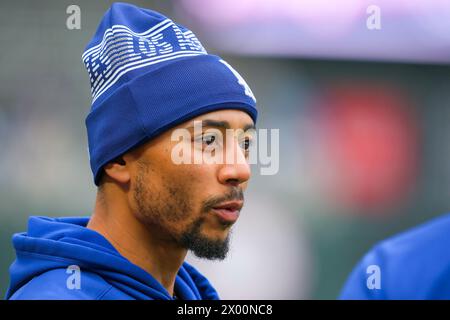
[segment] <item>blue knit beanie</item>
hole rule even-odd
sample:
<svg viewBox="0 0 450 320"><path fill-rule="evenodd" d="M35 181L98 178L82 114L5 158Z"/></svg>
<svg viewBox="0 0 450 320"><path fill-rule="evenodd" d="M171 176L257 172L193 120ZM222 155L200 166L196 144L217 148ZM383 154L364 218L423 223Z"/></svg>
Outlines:
<svg viewBox="0 0 450 320"><path fill-rule="evenodd" d="M139 8L131 4L115 3L105 14L95 34L82 55L82 59L89 73L93 102L86 120L91 168L94 176L94 182L98 186L103 166L126 152L165 131L183 122L205 113L222 109L236 109L246 111L256 124L257 117L256 102L252 92L242 77L227 63L218 56L208 54L194 34L189 30L155 11Z"/></svg>

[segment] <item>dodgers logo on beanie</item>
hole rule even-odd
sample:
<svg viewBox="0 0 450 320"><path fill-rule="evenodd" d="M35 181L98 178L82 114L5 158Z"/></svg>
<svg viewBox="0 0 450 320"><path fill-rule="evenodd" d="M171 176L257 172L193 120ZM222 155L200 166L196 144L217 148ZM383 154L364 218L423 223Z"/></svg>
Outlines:
<svg viewBox="0 0 450 320"><path fill-rule="evenodd" d="M161 133L181 123L204 113L222 109L234 109L246 111L256 123L257 115L256 100L251 90L243 78L226 62L218 56L208 54L193 32L157 12L123 3L114 3L103 17L96 32L83 53L82 58L88 72L91 86L92 100L91 109L86 119L90 160L95 184L98 186L102 167L106 164L131 149L151 139Z"/></svg>

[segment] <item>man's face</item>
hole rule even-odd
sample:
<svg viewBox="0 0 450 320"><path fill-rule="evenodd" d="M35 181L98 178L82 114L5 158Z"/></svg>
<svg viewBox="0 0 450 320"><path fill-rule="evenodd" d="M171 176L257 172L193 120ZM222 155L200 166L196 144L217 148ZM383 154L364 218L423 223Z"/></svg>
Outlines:
<svg viewBox="0 0 450 320"><path fill-rule="evenodd" d="M131 165L130 202L137 218L151 230L152 234L189 250L199 257L210 259L224 259L228 251L231 227L238 215L244 201L243 194L250 177L250 168L248 162L248 148L253 138L254 126L251 118L246 112L235 110L221 110L201 115L162 134L155 139L133 151L135 160ZM191 150L191 163L176 164L173 160L173 148L177 145ZM194 157L203 156L205 159L216 153L223 154L224 161L194 163ZM177 140L173 141L172 134L176 129L186 129L192 139ZM202 121L201 130L195 128L195 121ZM227 154L233 153L235 157L230 157L231 161L225 161ZM232 137L226 128L236 130Z"/></svg>

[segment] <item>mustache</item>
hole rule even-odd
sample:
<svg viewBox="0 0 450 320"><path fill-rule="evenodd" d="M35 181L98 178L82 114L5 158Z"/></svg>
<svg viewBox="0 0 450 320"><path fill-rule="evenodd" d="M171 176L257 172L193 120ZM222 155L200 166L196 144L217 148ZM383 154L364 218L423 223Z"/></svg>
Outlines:
<svg viewBox="0 0 450 320"><path fill-rule="evenodd" d="M213 196L209 198L203 202L203 212L207 213L208 212L213 208L218 205L226 201L244 201L244 195L243 190L239 187L232 187L232 188L229 193L228 193L224 196Z"/></svg>

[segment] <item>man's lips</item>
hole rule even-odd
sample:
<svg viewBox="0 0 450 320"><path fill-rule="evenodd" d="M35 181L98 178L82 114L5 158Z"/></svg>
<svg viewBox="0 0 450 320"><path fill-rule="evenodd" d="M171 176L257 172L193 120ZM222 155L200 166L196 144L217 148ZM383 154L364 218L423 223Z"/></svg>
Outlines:
<svg viewBox="0 0 450 320"><path fill-rule="evenodd" d="M228 201L230 202L225 202L213 207L212 209L215 214L223 221L227 223L233 223L238 219L240 212L240 211L243 206L243 201Z"/></svg>
<svg viewBox="0 0 450 320"><path fill-rule="evenodd" d="M237 201L230 201L222 203L219 205L213 207L213 209L222 209L231 210L233 211L238 210L239 212L243 206L243 201L239 201L235 200Z"/></svg>

